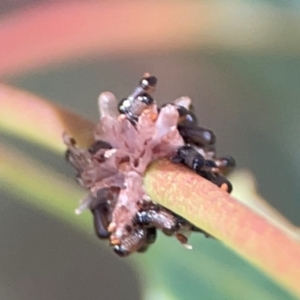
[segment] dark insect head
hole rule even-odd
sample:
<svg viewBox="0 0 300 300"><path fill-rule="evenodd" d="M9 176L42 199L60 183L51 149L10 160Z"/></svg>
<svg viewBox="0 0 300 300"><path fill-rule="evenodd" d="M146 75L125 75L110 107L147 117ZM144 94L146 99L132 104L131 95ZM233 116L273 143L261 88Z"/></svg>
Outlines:
<svg viewBox="0 0 300 300"><path fill-rule="evenodd" d="M139 85L142 89L148 92L149 92L150 89L154 89L156 87L157 83L157 78L154 76L150 76L149 74L145 74L147 75L145 76L140 80Z"/></svg>
<svg viewBox="0 0 300 300"><path fill-rule="evenodd" d="M177 108L179 113L180 119L178 124L184 126L189 126L193 127L198 125L198 121L196 116L192 111L188 109L183 106L177 105Z"/></svg>
<svg viewBox="0 0 300 300"><path fill-rule="evenodd" d="M224 157L223 157L216 159L216 165L217 165L219 169L221 169L223 174L227 174L232 171L235 167L236 166L236 162L234 158L231 156L226 156Z"/></svg>

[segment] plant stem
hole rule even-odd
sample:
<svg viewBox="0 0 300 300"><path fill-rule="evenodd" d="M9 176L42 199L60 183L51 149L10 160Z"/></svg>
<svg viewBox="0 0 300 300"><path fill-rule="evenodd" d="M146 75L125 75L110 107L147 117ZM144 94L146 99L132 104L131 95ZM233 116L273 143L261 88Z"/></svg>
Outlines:
<svg viewBox="0 0 300 300"><path fill-rule="evenodd" d="M151 165L144 178L144 182L148 195L155 201L182 216L198 227L204 230L221 241L243 257L257 266L267 274L296 294L300 297L300 243L265 218L244 205L219 188L195 173L180 165L175 165L166 159L155 162Z"/></svg>

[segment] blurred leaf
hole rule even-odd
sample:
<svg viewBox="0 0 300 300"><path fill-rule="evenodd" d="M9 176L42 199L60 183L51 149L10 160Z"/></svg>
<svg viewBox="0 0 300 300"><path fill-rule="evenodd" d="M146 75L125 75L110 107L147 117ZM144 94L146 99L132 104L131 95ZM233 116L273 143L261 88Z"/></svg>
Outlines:
<svg viewBox="0 0 300 300"><path fill-rule="evenodd" d="M232 195L234 197L254 210L266 218L271 222L272 222L278 227L294 238L300 241L300 233L299 228L290 222L285 218L273 207L257 193L256 182L254 176L249 172L245 170L238 170L229 176L229 179L232 183L235 188L234 189Z"/></svg>
<svg viewBox="0 0 300 300"><path fill-rule="evenodd" d="M64 220L66 220L74 226L82 230L84 227L89 225L90 219L87 214L78 222L79 220L74 213L77 203L76 201L82 196L84 192L74 185L68 184L65 177L39 164L33 160L22 156L22 154L11 148L5 147L1 144L0 151L0 189L5 190L10 193L19 196L23 196L23 200L29 204L40 210L41 209Z"/></svg>
<svg viewBox="0 0 300 300"><path fill-rule="evenodd" d="M20 137L37 143L53 150L61 152L65 149L62 139L62 132L67 131L78 140L78 143L82 145L90 145L93 140L93 132L94 124L90 121L83 119L83 118L47 101L29 93L22 91L0 84L0 131L6 131Z"/></svg>
<svg viewBox="0 0 300 300"><path fill-rule="evenodd" d="M53 3L41 5L19 12L13 13L2 19L0 23L0 75L12 74L56 62L73 59L83 56L123 56L131 54L182 49L193 49L198 46L205 49L241 51L245 53L276 53L295 54L300 55L300 44L298 36L300 27L300 12L293 10L282 10L271 5L238 1L226 1L188 1L184 2L152 1L135 1L109 2L97 1Z"/></svg>

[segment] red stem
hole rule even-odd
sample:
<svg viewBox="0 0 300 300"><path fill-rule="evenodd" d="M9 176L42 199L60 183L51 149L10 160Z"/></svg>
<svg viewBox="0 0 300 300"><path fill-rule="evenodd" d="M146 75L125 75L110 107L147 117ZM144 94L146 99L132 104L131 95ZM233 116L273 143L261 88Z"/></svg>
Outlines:
<svg viewBox="0 0 300 300"><path fill-rule="evenodd" d="M249 261L253 263L280 283L287 287L298 296L300 296L300 243L281 230L275 225L208 181L180 165L175 165L168 160L164 159L154 163L147 172L145 178L145 183L146 191L153 200L184 217L192 223L208 232L224 243Z"/></svg>

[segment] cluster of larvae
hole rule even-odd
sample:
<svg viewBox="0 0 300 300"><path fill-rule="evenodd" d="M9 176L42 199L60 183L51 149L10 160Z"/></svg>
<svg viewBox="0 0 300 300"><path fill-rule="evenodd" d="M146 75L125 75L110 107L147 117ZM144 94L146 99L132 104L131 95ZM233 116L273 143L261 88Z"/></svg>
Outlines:
<svg viewBox="0 0 300 300"><path fill-rule="evenodd" d="M81 202L76 212L79 214L88 208L93 214L95 230L98 238L108 240L115 253L123 257L135 252L144 252L155 242L158 229L168 236L174 236L185 246L189 249L188 236L191 231L204 232L186 220L151 200L145 192L143 185L143 175L148 165L153 161L160 158L167 157L175 163L182 163L203 177L230 193L233 185L224 177L235 167L235 160L229 156L216 158L215 136L212 131L199 126L195 115L193 111L190 98L186 97L177 98L174 102L158 107L152 96L157 83L157 78L146 73L132 94L119 102L111 92L102 93L99 97L100 120L94 131L95 142L87 149L80 148L74 139L66 133L62 134L64 142L67 147L66 157L68 161L76 170L76 179L81 186L88 190L88 194Z"/></svg>

